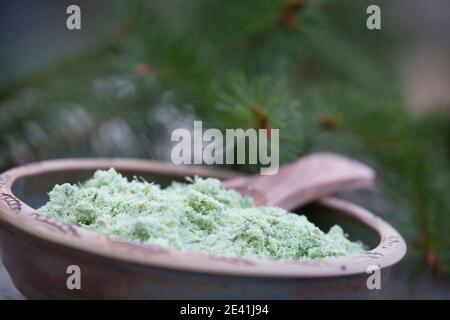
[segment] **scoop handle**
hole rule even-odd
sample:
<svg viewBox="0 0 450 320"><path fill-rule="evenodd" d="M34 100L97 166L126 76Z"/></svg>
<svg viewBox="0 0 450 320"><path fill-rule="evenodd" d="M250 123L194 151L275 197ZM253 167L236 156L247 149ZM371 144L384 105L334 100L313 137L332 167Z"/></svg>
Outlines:
<svg viewBox="0 0 450 320"><path fill-rule="evenodd" d="M312 201L337 192L347 191L362 188L368 188L373 186L375 175L374 171L369 167L355 160L333 153L316 153L303 157L292 163L282 166L275 175L247 176L234 178L223 183L226 189L235 189L243 195L252 197L256 206L273 206L280 207L287 210L292 210Z"/></svg>

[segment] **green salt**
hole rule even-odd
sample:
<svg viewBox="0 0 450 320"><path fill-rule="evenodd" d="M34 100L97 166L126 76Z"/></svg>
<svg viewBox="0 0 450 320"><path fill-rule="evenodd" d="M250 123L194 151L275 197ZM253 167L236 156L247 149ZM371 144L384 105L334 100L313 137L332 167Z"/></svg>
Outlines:
<svg viewBox="0 0 450 320"><path fill-rule="evenodd" d="M362 243L349 241L340 226L335 225L326 234L307 220L306 216L290 213L280 208L270 207L253 207L252 199L241 196L237 191L223 189L220 181L212 178L204 179L197 177L189 179L189 183L174 183L163 190L159 185L136 179L129 181L114 170L97 171L92 178L80 185L65 184L56 186L49 194L51 200L39 210L48 215L79 226L113 236L143 243L154 244L168 248L226 256L278 259L294 259L332 257L358 254L364 251Z"/></svg>

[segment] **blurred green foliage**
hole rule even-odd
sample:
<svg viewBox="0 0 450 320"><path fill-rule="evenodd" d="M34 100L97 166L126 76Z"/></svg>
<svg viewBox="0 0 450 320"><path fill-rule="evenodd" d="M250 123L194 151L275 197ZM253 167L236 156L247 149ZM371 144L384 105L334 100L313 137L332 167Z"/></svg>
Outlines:
<svg viewBox="0 0 450 320"><path fill-rule="evenodd" d="M119 156L167 159L171 132L174 128L192 125L192 119L202 119L208 126L222 128L268 127L280 129L282 163L314 151L329 150L346 154L367 162L378 170L381 187L392 209L385 215L407 237L412 265L429 268L437 275L450 271L450 208L449 119L441 116L411 117L399 92L396 80L384 51L396 41L395 35L370 31L365 28L364 2L350 1L295 0L217 1L194 0L190 1L170 1L166 4L140 1L128 1L117 6L120 23L110 40L82 54L50 67L47 71L0 89L0 167L4 168L33 160L67 156ZM253 166L235 166L236 170L257 171Z"/></svg>

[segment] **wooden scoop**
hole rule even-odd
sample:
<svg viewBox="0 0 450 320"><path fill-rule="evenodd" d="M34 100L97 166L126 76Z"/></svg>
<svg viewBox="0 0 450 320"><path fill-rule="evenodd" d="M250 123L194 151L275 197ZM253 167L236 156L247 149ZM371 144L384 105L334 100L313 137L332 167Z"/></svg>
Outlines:
<svg viewBox="0 0 450 320"><path fill-rule="evenodd" d="M357 161L332 153L316 153L301 158L294 162L281 167L276 175L247 176L239 177L228 180L224 182L225 188L231 189L235 189L245 196L251 196L256 206L273 206L282 208L289 211L297 208L309 202L323 197L336 192L353 190L359 188L370 188L373 184L375 175L373 170L367 166Z"/></svg>

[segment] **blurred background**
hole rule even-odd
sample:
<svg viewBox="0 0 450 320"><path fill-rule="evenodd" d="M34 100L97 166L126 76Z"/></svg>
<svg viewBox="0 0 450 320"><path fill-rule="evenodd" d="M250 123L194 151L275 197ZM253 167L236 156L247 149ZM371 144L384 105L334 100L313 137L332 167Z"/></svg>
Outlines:
<svg viewBox="0 0 450 320"><path fill-rule="evenodd" d="M375 190L341 195L369 208L394 225L407 240L409 250L406 258L395 269L380 298L450 298L450 94L450 2L446 0L336 1L327 0L183 1L81 1L19 0L0 3L0 171L28 162L61 157L133 157L170 160L170 133L177 127L191 128L193 119L203 119L204 126L220 128L280 128L280 156L283 163L315 151L334 151L362 160L377 169L378 182ZM81 7L81 30L66 29L66 9L72 3ZM371 3L381 7L381 30L368 30L366 9ZM0 297L20 298L1 266L0 268ZM234 170L257 172L256 166L232 166Z"/></svg>

